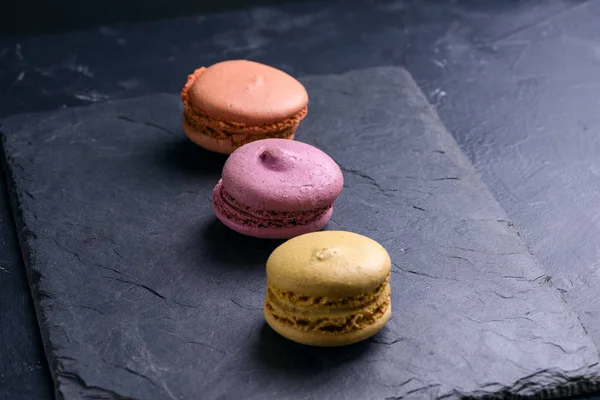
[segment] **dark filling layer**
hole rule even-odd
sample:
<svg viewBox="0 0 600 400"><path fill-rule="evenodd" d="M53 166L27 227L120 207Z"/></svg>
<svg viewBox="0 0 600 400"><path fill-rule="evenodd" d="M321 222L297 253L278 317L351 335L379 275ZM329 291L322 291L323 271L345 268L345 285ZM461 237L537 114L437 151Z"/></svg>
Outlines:
<svg viewBox="0 0 600 400"><path fill-rule="evenodd" d="M389 295L383 297L369 306L343 317L317 317L311 318L307 315L299 314L287 313L282 310L267 297L264 307L270 313L274 320L283 325L306 332L316 332L324 334L336 334L349 333L361 330L376 323L386 312L390 304L390 300Z"/></svg>
<svg viewBox="0 0 600 400"><path fill-rule="evenodd" d="M193 116L190 116L186 109L184 113L184 119L188 126L194 130L194 131L215 139L222 140L228 140L237 145L240 146L259 139L276 138L281 138L285 139L290 138L295 131L296 126L287 127L283 129L271 131L266 131L263 133L254 135L252 134L246 134L224 130L218 130L206 125Z"/></svg>
<svg viewBox="0 0 600 400"><path fill-rule="evenodd" d="M318 296L314 297L308 296L302 296L290 291L281 291L272 287L268 289L279 301L296 306L305 307L328 307L333 309L338 308L351 308L363 306L375 300L381 296L385 290L389 281L389 276L375 291L355 296L340 298L336 297Z"/></svg>
<svg viewBox="0 0 600 400"><path fill-rule="evenodd" d="M330 209L332 205L307 211L295 212L286 212L255 210L249 207L243 205L238 202L224 190L220 182L215 188L213 192L213 204L218 211L229 219L237 221L247 226L262 228L288 228L306 224L314 221L320 218Z"/></svg>

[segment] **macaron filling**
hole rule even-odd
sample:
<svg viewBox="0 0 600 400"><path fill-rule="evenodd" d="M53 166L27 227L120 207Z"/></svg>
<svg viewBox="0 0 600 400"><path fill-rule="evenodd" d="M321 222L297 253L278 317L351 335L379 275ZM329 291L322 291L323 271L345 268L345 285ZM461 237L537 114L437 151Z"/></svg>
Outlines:
<svg viewBox="0 0 600 400"><path fill-rule="evenodd" d="M283 291L278 289L273 285L269 285L268 289L279 302L284 303L293 304L297 307L307 308L316 307L328 307L332 309L350 309L362 307L372 302L381 297L389 284L387 279L372 292L362 294L355 296L339 298L340 297L320 296L305 296L289 291Z"/></svg>
<svg viewBox="0 0 600 400"><path fill-rule="evenodd" d="M230 140L235 141L236 145L240 146L254 140L254 138L250 135L233 131L211 127L215 122L207 122L208 118L205 114L192 114L186 110L184 112L184 121L194 131L218 140ZM295 133L295 126L291 126L280 130L265 132L261 134L261 138L275 138L288 139Z"/></svg>
<svg viewBox="0 0 600 400"><path fill-rule="evenodd" d="M333 204L311 210L296 212L293 211L289 212L260 210L249 207L242 204L236 200L225 190L222 180L220 180L213 191L213 204L218 214L249 227L258 228L286 228L300 226L308 224L323 217L331 208Z"/></svg>
<svg viewBox="0 0 600 400"><path fill-rule="evenodd" d="M196 70L193 74L189 75L186 83L181 93L181 97L184 107L184 121L193 130L219 140L226 140L237 139L236 144L242 145L253 140L252 135L259 135L263 138L290 138L294 133L297 126L306 115L308 110L307 105L293 116L278 122L263 124L249 124L242 122L228 121L209 115L195 105L194 105L190 95L190 90L196 80L207 68L203 67Z"/></svg>
<svg viewBox="0 0 600 400"><path fill-rule="evenodd" d="M390 305L390 292L389 279L376 290L379 294L371 293L366 296L371 299L366 303L349 307L337 307L346 301L350 304L356 303L358 299L348 298L340 298L329 302L335 306L318 306L321 300L314 299L311 306L303 307L295 302L287 302L284 298L277 296L270 286L267 290L267 294L265 302L265 311L270 313L274 320L281 324L297 330L309 333L317 333L327 335L337 335L359 331L375 323L386 314Z"/></svg>

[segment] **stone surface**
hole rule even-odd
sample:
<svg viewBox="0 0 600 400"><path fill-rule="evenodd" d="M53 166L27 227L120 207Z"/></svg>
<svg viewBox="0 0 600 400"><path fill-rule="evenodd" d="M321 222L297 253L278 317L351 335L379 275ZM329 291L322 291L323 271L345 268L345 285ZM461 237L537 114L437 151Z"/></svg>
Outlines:
<svg viewBox="0 0 600 400"><path fill-rule="evenodd" d="M0 181L0 227L6 227L0 230L0 295L0 399L5 400L15 399L32 400L40 400L39 394L52 393L52 385L41 340L24 269L20 251L4 185Z"/></svg>
<svg viewBox="0 0 600 400"><path fill-rule="evenodd" d="M53 109L160 92L178 92L187 74L195 67L228 58L247 58L271 64L297 75L336 73L364 67L401 64L411 71L460 145L511 219L568 304L577 312L596 345L600 344L600 299L598 292L598 243L592 239L600 235L595 198L598 188L596 147L598 123L597 100L600 29L600 0L542 0L493 2L466 0L407 0L304 2L203 15L146 23L105 26L64 34L0 40L0 115ZM25 321L13 325L6 347L27 347L19 342L30 335ZM8 305L14 301L10 291L1 291ZM12 363L0 364L6 376ZM22 274L15 265L13 275Z"/></svg>
<svg viewBox="0 0 600 400"><path fill-rule="evenodd" d="M343 167L346 183L329 227L363 233L383 243L393 257L393 317L383 333L366 342L346 349L314 349L297 346L279 337L264 325L261 308L265 287L264 262L279 242L250 239L229 231L216 221L210 206L210 192L218 178L225 158L202 151L185 140L180 128L181 109L177 95L159 95L49 113L11 117L2 123L5 157L25 259L41 314L43 332L60 398L195 398L199 392L210 398L243 395L247 398L327 398L335 394L339 398L446 397L497 395L572 394L595 388L598 381L598 350L519 237L504 212L486 188L407 72L398 68L379 68L339 75L302 79L312 97L309 114L298 133L298 139L321 147Z"/></svg>
<svg viewBox="0 0 600 400"><path fill-rule="evenodd" d="M455 28L440 39L438 57L452 66L445 84L441 86L447 95L439 109L443 120L496 198L507 211L524 240L542 264L554 287L561 291L566 301L577 312L596 345L600 344L600 246L600 202L597 197L600 192L600 118L598 112L600 105L600 1L587 1L538 20L509 33L502 32L496 27L480 35L478 45L471 49L470 56L478 62L466 62L465 58L456 54L456 44L467 40L469 35ZM473 28L484 25L486 18L472 16L469 23Z"/></svg>

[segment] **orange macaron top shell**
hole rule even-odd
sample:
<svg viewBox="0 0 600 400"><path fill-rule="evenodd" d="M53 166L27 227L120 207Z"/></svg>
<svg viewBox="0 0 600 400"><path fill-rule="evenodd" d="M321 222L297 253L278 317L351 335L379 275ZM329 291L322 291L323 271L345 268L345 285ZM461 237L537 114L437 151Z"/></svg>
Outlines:
<svg viewBox="0 0 600 400"><path fill-rule="evenodd" d="M193 106L201 110L208 116L222 120L253 125L259 125L276 123L293 117L304 109L308 102L308 95L303 85L293 77L282 71L266 65L246 60L231 60L215 64L205 69L195 80L192 84L189 91L189 98Z"/></svg>

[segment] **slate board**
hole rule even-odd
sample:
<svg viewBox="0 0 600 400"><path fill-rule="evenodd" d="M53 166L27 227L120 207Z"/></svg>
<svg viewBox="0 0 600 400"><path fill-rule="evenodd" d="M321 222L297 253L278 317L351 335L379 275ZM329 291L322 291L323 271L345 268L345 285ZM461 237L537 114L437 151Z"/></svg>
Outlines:
<svg viewBox="0 0 600 400"><path fill-rule="evenodd" d="M24 400L31 399L40 400L40 393L52 393L52 384L42 345L37 322L21 256L7 195L0 172L0 227L10 227L8 230L0 228L0 386L0 400L10 400L15 399Z"/></svg>
<svg viewBox="0 0 600 400"><path fill-rule="evenodd" d="M298 139L318 146L338 161L344 171L346 184L328 228L356 231L380 241L393 256L393 317L383 332L367 342L341 349L316 349L296 345L276 335L263 323L262 304L265 288L264 262L279 242L251 239L231 232L215 220L210 205L210 192L219 177L225 157L205 152L189 143L180 131L181 107L177 95L158 95L42 114L11 117L2 123L4 153L19 234L59 398L138 398L142 399L235 398L446 398L544 394L554 396L592 391L599 387L598 352L575 315L551 286L502 210L463 155L409 74L403 69L389 67L303 79L311 98L309 114L298 132Z"/></svg>
<svg viewBox="0 0 600 400"><path fill-rule="evenodd" d="M576 311L596 345L600 346L600 219L600 160L599 67L600 59L600 0L581 2L572 2L567 10L505 35L498 35L493 29L482 34L479 39L483 45L473 49L469 57L459 57L451 47L458 42L468 41L466 30L441 38L439 58L453 66L451 76L440 86L449 94L439 111L443 120L496 198L508 213L532 252L541 262L554 287L561 291L568 304Z"/></svg>

